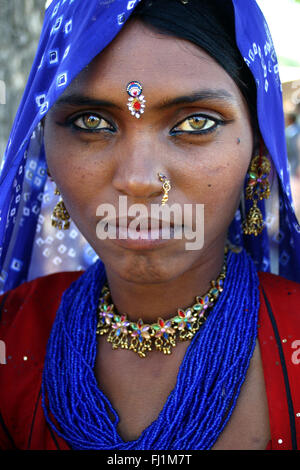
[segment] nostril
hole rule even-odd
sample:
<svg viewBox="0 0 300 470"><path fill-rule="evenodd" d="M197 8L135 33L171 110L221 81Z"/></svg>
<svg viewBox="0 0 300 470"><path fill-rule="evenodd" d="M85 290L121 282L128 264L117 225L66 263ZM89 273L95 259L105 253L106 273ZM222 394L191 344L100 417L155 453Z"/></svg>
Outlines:
<svg viewBox="0 0 300 470"><path fill-rule="evenodd" d="M162 191L159 183L155 179L147 178L147 179L128 177L127 179L125 173L112 181L114 188L122 194L129 196L132 198L138 197L139 198L145 198L145 200L156 197L161 194Z"/></svg>

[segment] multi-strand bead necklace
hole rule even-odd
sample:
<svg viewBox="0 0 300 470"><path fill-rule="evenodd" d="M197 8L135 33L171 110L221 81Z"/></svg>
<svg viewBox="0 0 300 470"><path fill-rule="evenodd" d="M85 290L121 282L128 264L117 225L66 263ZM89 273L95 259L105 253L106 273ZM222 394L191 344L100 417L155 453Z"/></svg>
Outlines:
<svg viewBox="0 0 300 470"><path fill-rule="evenodd" d="M212 281L210 290L204 296L196 296L194 304L186 309L178 308L177 315L167 320L159 317L156 323L150 324L145 324L141 318L136 322L132 322L128 319L126 314L121 314L117 312L113 303L107 282L102 290L98 308L98 321L96 333L99 335L106 335L107 342L112 343L113 350L119 348L132 350L141 357L145 357L147 353L154 349L161 351L165 354L171 354L172 348L176 346L178 340L180 341L191 340L200 327L205 321L209 313L223 289L223 285L226 274L226 264L227 250L225 253L225 260L221 271L217 279Z"/></svg>

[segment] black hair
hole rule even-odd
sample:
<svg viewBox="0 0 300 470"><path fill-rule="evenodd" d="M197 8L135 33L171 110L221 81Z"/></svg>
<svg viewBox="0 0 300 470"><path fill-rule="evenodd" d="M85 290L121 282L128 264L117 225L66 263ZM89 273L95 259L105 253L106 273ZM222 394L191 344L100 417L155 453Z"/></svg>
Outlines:
<svg viewBox="0 0 300 470"><path fill-rule="evenodd" d="M256 85L253 76L245 62L237 46L235 38L234 9L231 0L142 0L134 10L133 17L140 19L144 23L153 27L162 33L190 41L203 49L219 63L237 84L247 103L249 110L254 134L258 134L256 103Z"/></svg>

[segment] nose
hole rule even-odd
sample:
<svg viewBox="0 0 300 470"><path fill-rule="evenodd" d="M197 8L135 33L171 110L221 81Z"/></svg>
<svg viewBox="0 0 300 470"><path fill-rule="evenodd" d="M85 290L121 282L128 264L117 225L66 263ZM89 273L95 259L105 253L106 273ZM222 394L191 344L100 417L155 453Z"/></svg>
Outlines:
<svg viewBox="0 0 300 470"><path fill-rule="evenodd" d="M162 193L162 183L159 178L158 173L164 173L164 169L153 155L149 147L147 150L141 150L139 145L139 149L125 150L126 154L119 160L114 174L112 184L117 191L123 195L129 196L133 199L142 199L147 200L161 197Z"/></svg>

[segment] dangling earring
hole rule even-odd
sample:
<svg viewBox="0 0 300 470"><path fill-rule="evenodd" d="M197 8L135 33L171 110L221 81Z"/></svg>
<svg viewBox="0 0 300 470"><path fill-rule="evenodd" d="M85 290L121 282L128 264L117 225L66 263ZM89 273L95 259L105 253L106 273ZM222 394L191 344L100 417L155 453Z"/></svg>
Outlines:
<svg viewBox="0 0 300 470"><path fill-rule="evenodd" d="M70 225L70 216L66 208L62 199L61 197L59 201L56 205L53 210L52 217L51 215L51 220L52 226L53 226L59 229L63 229L65 230L69 229ZM56 195L60 195L60 193L57 187L56 188L54 194Z"/></svg>
<svg viewBox="0 0 300 470"><path fill-rule="evenodd" d="M51 220L52 226L56 227L55 228L67 230L70 226L70 216L61 197L60 198L60 199L54 208L51 216ZM59 195L60 197L60 192L56 186L54 193L55 195ZM48 167L47 169L47 173L48 175L51 179L53 181L49 172Z"/></svg>
<svg viewBox="0 0 300 470"><path fill-rule="evenodd" d="M262 155L262 144L260 154L252 159L249 171L247 176L249 178L246 189L246 199L249 199L253 201L253 205L247 215L246 219L243 223L243 232L247 235L259 235L262 231L264 227L264 223L262 214L257 204L259 200L267 199L270 195L270 186L268 178L271 168L270 162L268 158Z"/></svg>

